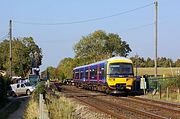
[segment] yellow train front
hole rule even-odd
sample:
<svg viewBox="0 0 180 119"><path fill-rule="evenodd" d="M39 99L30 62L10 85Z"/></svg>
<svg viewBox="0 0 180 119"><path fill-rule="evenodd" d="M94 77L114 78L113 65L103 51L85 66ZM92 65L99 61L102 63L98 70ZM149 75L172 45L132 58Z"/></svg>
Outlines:
<svg viewBox="0 0 180 119"><path fill-rule="evenodd" d="M107 64L106 77L106 81L108 85L108 90L113 93L125 91L123 92L131 92L133 87L134 78L133 65L131 60L126 58L120 57L113 57L115 58L111 58L107 60Z"/></svg>
<svg viewBox="0 0 180 119"><path fill-rule="evenodd" d="M97 62L91 64L78 67L74 68L73 71L75 85L78 87L82 87L87 89L94 90L104 91L108 93L128 92L131 92L133 88L134 77L133 66L132 61L131 60L124 57L112 57L114 58L109 58L109 59Z"/></svg>

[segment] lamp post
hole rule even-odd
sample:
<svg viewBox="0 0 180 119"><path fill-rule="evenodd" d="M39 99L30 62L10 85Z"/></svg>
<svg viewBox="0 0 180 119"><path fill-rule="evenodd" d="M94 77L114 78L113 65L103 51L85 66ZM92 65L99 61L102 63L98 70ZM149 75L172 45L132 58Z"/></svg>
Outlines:
<svg viewBox="0 0 180 119"><path fill-rule="evenodd" d="M158 2L159 1L155 0L155 77L157 77L157 42L158 36L157 31L158 33L158 27L157 29L158 25L157 23L159 22L157 21L158 19L158 14L157 9L158 11Z"/></svg>
<svg viewBox="0 0 180 119"><path fill-rule="evenodd" d="M9 32L10 46L10 80L12 77L12 20L10 20L9 25Z"/></svg>

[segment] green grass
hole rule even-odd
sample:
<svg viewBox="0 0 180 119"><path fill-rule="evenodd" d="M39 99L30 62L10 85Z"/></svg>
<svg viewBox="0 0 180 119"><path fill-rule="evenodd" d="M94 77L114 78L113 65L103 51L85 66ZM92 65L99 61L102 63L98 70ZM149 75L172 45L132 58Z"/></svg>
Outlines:
<svg viewBox="0 0 180 119"><path fill-rule="evenodd" d="M25 119L38 119L39 117L39 107L38 102L39 101L35 100L34 99L35 94L33 92L32 96L31 96L29 101L26 107L23 117Z"/></svg>
<svg viewBox="0 0 180 119"><path fill-rule="evenodd" d="M159 67L157 69L158 75L165 76L165 77L172 76L177 76L179 70L179 76L180 74L180 67L167 68ZM137 74L141 76L146 74L149 75L154 75L154 68L137 68ZM136 70L134 67L134 69L136 75Z"/></svg>
<svg viewBox="0 0 180 119"><path fill-rule="evenodd" d="M17 110L20 106L21 105L21 101L15 100L17 101L14 101L4 110L2 114L0 114L0 119L7 119L10 115L11 114Z"/></svg>
<svg viewBox="0 0 180 119"><path fill-rule="evenodd" d="M49 111L49 117L53 119L73 119L73 117L72 113L73 113L75 109L73 105L70 101L70 100L64 97L57 98L51 97L49 97L51 102L52 103L47 104L47 107Z"/></svg>

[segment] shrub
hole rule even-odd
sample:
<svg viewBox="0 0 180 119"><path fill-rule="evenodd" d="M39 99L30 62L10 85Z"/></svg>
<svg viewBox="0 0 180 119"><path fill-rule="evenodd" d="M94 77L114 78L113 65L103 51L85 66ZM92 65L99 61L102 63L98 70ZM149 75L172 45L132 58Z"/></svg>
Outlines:
<svg viewBox="0 0 180 119"><path fill-rule="evenodd" d="M39 117L39 108L38 103L36 100L35 102L33 98L35 95L33 92L32 96L29 101L26 108L25 112L23 116L24 119L38 119Z"/></svg>
<svg viewBox="0 0 180 119"><path fill-rule="evenodd" d="M75 109L73 106L73 105L67 98L63 97L59 98L51 97L50 100L51 98L51 103L48 104L47 107L49 111L49 117L53 119L73 119L73 112Z"/></svg>
<svg viewBox="0 0 180 119"><path fill-rule="evenodd" d="M180 77L178 77L174 78L162 79L160 82L162 89L169 87L176 88L180 88Z"/></svg>
<svg viewBox="0 0 180 119"><path fill-rule="evenodd" d="M36 87L33 98L35 102L36 100L38 103L39 98L39 94L45 94L46 90L45 92L45 83L43 82L42 82L38 83L38 85Z"/></svg>
<svg viewBox="0 0 180 119"><path fill-rule="evenodd" d="M27 105L25 113L23 117L25 119L38 119L39 117L39 94L44 94L45 92L45 86L44 82L39 82L41 83L37 83L39 84L37 85L35 90L32 95L29 102L28 101L28 105Z"/></svg>
<svg viewBox="0 0 180 119"><path fill-rule="evenodd" d="M7 95L7 91L10 84L10 79L6 77L4 77L0 75L0 101L4 100L5 98L6 100Z"/></svg>

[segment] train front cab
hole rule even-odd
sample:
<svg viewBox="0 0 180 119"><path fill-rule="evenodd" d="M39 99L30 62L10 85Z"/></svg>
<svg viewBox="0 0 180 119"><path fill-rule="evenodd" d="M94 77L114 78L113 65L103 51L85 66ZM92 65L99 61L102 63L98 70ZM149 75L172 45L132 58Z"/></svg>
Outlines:
<svg viewBox="0 0 180 119"><path fill-rule="evenodd" d="M112 61L108 61L107 66L107 71L106 69L107 74L106 79L108 87L108 89L109 89L111 93L131 92L132 90L134 78L134 75L132 61L130 60L114 60Z"/></svg>

